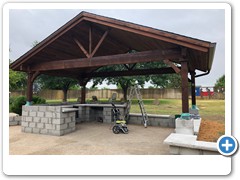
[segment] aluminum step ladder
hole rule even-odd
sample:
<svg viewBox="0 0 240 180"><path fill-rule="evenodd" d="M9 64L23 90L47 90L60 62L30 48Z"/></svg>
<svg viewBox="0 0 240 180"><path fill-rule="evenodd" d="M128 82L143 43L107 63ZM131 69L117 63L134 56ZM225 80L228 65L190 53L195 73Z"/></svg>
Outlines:
<svg viewBox="0 0 240 180"><path fill-rule="evenodd" d="M125 117L128 121L129 117L130 109L132 104L132 100L134 96L134 94L135 94L138 100L138 102L141 112L143 120L144 127L147 127L148 123L148 118L144 105L140 91L139 87L138 85L134 85L133 87L132 85L129 91L128 100L128 104L126 109L126 115Z"/></svg>

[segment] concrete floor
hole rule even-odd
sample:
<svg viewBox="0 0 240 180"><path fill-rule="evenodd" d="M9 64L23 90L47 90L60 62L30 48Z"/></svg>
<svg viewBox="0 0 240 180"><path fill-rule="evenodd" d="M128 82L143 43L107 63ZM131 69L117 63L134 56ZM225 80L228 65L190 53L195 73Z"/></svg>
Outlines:
<svg viewBox="0 0 240 180"><path fill-rule="evenodd" d="M169 154L169 149L168 145L163 144L163 140L174 131L172 128L168 128L152 127L145 128L139 125L128 125L129 134L113 134L110 124L100 123L92 122L94 123L81 123L76 126L76 131L72 133L60 137L54 136L44 135L24 133L21 132L21 126L10 126L10 155L162 155Z"/></svg>

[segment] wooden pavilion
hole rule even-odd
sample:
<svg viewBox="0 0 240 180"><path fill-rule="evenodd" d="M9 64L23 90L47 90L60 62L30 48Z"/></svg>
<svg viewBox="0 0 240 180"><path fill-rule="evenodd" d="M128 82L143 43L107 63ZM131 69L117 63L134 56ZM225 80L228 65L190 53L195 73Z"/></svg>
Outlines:
<svg viewBox="0 0 240 180"><path fill-rule="evenodd" d="M189 104L188 99L189 95L188 88L188 82L191 81L191 89L192 105L196 105L195 90L195 78L209 73L212 65L216 43L209 42L184 36L177 34L139 25L86 12L82 12L75 17L15 61L9 67L14 70L27 72L28 76L27 87L27 99L30 103L32 99L33 83L37 76L41 74L69 77L77 79L82 87L81 96L81 103L85 103L85 91L87 82L94 77L148 75L155 74L180 73L182 85L182 113L189 112ZM136 69L134 65L137 63L162 61L170 67L148 69ZM116 72L97 72L100 67L121 64L125 66L126 70ZM202 74L196 75L196 70L202 71ZM126 53L132 50L136 50L136 53ZM191 78L187 77L189 72Z"/></svg>

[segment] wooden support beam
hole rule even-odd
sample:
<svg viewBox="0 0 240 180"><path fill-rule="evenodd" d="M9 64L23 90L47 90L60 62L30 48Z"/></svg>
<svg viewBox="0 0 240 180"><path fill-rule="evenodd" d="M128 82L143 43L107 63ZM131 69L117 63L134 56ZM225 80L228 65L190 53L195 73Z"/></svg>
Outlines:
<svg viewBox="0 0 240 180"><path fill-rule="evenodd" d="M173 68L176 73L179 73L181 70L175 65L170 61L167 59L166 59L162 61L166 64L167 64Z"/></svg>
<svg viewBox="0 0 240 180"><path fill-rule="evenodd" d="M32 76L31 81L34 82L34 80L41 74L39 73L41 72L37 71L35 72L34 72Z"/></svg>
<svg viewBox="0 0 240 180"><path fill-rule="evenodd" d="M74 39L75 43L76 43L86 56L88 59L90 56L81 43L75 38Z"/></svg>
<svg viewBox="0 0 240 180"><path fill-rule="evenodd" d="M188 65L187 61L182 61L181 64L181 72L182 88L182 113L188 113L189 111L189 107L188 92Z"/></svg>
<svg viewBox="0 0 240 180"><path fill-rule="evenodd" d="M192 105L196 105L196 99L195 84L195 75L196 75L195 71L191 71L190 73L191 77L191 93L192 101Z"/></svg>
<svg viewBox="0 0 240 180"><path fill-rule="evenodd" d="M31 70L34 71L44 71L55 70L68 69L87 68L91 67L91 68L111 65L124 64L132 64L146 62L160 61L164 59L172 59L181 58L181 52L177 49L173 49L169 50L160 50L148 51L133 53L122 54L116 55L104 56L88 58L84 58L65 60L59 60L40 63L33 65L32 64Z"/></svg>
<svg viewBox="0 0 240 180"><path fill-rule="evenodd" d="M106 32L105 30L105 32L101 38L96 46L93 51L90 55L90 58L94 56L96 52L99 48L103 41L106 37L109 31L108 29Z"/></svg>
<svg viewBox="0 0 240 180"><path fill-rule="evenodd" d="M88 81L86 80L88 79L81 79L79 80L79 84L81 87L81 99L80 103L83 104L87 103L86 102L86 85Z"/></svg>
<svg viewBox="0 0 240 180"><path fill-rule="evenodd" d="M87 74L84 75L84 77L92 78L95 77L103 77L101 78L110 77L114 77L131 76L149 75L150 75L171 74L176 72L170 67L167 68L163 68L145 69L138 69L134 70L120 71L102 72L94 72Z"/></svg>
<svg viewBox="0 0 240 180"><path fill-rule="evenodd" d="M92 27L90 24L89 29L89 54L93 53L92 52Z"/></svg>
<svg viewBox="0 0 240 180"><path fill-rule="evenodd" d="M33 83L32 79L33 77L33 73L32 72L28 72L27 85L27 103L29 106L32 101L33 91Z"/></svg>

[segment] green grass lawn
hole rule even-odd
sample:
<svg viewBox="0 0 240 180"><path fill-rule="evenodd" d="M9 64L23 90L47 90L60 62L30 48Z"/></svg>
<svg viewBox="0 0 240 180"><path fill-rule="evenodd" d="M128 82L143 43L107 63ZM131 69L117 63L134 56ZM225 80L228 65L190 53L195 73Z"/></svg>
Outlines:
<svg viewBox="0 0 240 180"><path fill-rule="evenodd" d="M225 118L225 101L223 100L197 100L197 105L199 109L200 114L202 118L202 119L211 120L219 120L220 122L224 122ZM159 105L154 105L154 99L144 99L144 103L145 107L147 113L152 114L173 115L177 114L181 114L181 108L182 110L181 103L181 99L162 99L158 100L160 101ZM131 113L140 113L140 109L136 99L135 98L132 102ZM47 100L47 103L51 104L56 103L61 103L61 100ZM68 99L68 102L75 102L78 100L76 99ZM105 99L102 99L99 101L103 102L107 102L109 100ZM191 101L189 101L190 106L191 105Z"/></svg>

